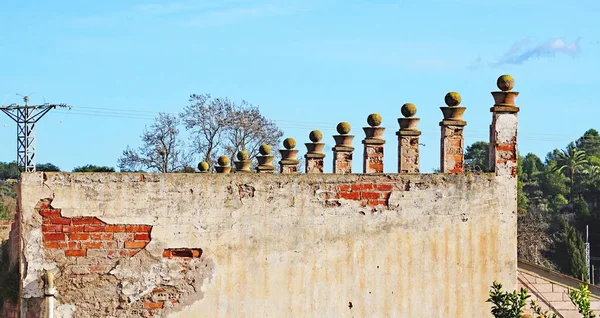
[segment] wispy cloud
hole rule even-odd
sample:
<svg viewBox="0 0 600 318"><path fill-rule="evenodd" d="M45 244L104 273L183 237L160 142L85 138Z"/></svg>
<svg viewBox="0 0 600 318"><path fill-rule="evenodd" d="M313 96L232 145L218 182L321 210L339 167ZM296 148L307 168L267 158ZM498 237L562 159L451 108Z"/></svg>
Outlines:
<svg viewBox="0 0 600 318"><path fill-rule="evenodd" d="M491 66L514 65L519 65L534 59L545 58L551 58L561 54L570 56L574 58L578 56L581 52L580 41L581 38L577 38L572 42L566 42L562 39L559 38L534 45L533 46L531 38L525 38L516 42L515 42L507 52L495 61L485 61L479 56L468 68L474 69L482 67L487 65Z"/></svg>

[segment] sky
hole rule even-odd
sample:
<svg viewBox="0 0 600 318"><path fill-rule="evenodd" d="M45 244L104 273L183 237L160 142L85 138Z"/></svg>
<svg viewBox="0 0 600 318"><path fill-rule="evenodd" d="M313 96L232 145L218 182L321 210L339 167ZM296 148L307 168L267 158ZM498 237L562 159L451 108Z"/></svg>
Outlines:
<svg viewBox="0 0 600 318"><path fill-rule="evenodd" d="M515 91L519 91L519 153L532 152L543 158L553 148L563 148L590 128L600 129L597 89L600 70L600 1L485 0L345 1L328 0L280 1L261 0L179 1L30 1L4 0L0 2L0 105L23 102L17 94L30 95L30 104L67 103L71 108L53 110L37 124L37 163L52 162L65 171L87 164L115 166L126 146L139 147L142 131L159 112L178 113L188 104L188 95L208 93L258 105L265 116L276 121L287 137L295 138L303 155L310 130L321 129L327 146L326 171L331 171L331 150L337 122L350 122L355 139L354 171L362 171L362 130L370 113L381 113L386 131L385 172L397 172L397 122L402 104L410 102L417 106L421 136L421 172L430 172L439 166L440 119L446 92L459 91L466 109L465 144L487 139L496 80L503 73L515 77ZM0 161L13 161L16 157L16 124L0 112Z"/></svg>

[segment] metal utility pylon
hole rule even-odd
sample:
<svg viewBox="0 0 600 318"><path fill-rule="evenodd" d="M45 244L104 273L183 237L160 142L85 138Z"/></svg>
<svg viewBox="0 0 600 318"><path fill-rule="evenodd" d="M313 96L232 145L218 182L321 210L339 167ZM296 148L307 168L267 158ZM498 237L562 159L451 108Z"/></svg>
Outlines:
<svg viewBox="0 0 600 318"><path fill-rule="evenodd" d="M42 105L28 105L29 99L26 95L23 99L25 103L25 106L14 104L0 107L0 109L17 123L17 164L20 170L25 172L36 171L35 159L36 155L36 132L35 134L36 123L47 113L52 109L59 107L69 107L64 104L50 104L46 103Z"/></svg>

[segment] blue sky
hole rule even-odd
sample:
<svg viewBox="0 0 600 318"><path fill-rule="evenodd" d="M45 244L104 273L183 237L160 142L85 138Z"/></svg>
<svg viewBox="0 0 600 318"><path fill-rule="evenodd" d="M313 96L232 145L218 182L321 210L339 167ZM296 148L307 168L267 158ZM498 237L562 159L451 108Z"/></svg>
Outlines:
<svg viewBox="0 0 600 318"><path fill-rule="evenodd" d="M311 129L321 129L330 150L337 122L350 121L356 138L355 170L360 172L363 131L368 113L377 112L383 116L387 140L385 170L393 173L396 168L396 129L402 103L416 103L422 136L421 171L428 172L439 166L439 125L445 92L459 91L467 108L466 143L487 139L496 77L507 72L515 77L521 111L519 145L521 153L534 152L542 157L553 148L561 148L590 128L600 129L597 91L600 68L599 1L590 1L493 0L351 1L237 1L27 1L5 0L0 3L0 105L21 102L16 93L31 94L31 103L66 103L73 106L71 112L53 111L38 124L37 162L53 162L66 171L83 164L114 165L127 145L138 147L141 132L156 112L181 112L191 93L207 93L255 103L268 118L276 119L286 136L295 137L300 145L307 140ZM6 116L0 113L0 162L16 159L16 125ZM117 110L138 110L127 117ZM327 171L331 169L331 156L328 152Z"/></svg>

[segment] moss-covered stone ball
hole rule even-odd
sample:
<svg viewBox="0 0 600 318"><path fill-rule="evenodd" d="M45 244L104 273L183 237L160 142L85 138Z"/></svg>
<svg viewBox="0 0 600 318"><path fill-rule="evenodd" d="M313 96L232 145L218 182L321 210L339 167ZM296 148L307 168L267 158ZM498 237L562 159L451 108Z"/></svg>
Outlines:
<svg viewBox="0 0 600 318"><path fill-rule="evenodd" d="M401 108L401 112L403 116L408 117L412 117L416 115L417 111L417 109L415 105L411 103L405 103Z"/></svg>
<svg viewBox="0 0 600 318"><path fill-rule="evenodd" d="M314 130L310 132L309 137L309 138L312 142L316 143L322 140L323 136L322 132L318 130Z"/></svg>
<svg viewBox="0 0 600 318"><path fill-rule="evenodd" d="M264 156L269 155L271 152L271 146L267 144L262 144L259 149L260 154Z"/></svg>
<svg viewBox="0 0 600 318"><path fill-rule="evenodd" d="M450 92L445 95L445 102L447 106L451 107L455 107L461 104L462 99L459 93L455 92Z"/></svg>
<svg viewBox="0 0 600 318"><path fill-rule="evenodd" d="M218 159L218 164L221 166L228 166L230 162L229 158L226 156L220 156Z"/></svg>
<svg viewBox="0 0 600 318"><path fill-rule="evenodd" d="M381 125L382 121L382 117L380 114L376 113L373 113L368 116L367 121L368 125L369 125L372 127L377 127Z"/></svg>
<svg viewBox="0 0 600 318"><path fill-rule="evenodd" d="M202 172L205 172L209 170L209 165L208 163L203 161L198 164L198 170Z"/></svg>
<svg viewBox="0 0 600 318"><path fill-rule="evenodd" d="M290 137L291 138L286 138L283 142L284 147L289 150L294 148L296 146L296 142L295 139Z"/></svg>
<svg viewBox="0 0 600 318"><path fill-rule="evenodd" d="M340 122L337 126L336 128L338 133L342 135L345 135L350 133L351 129L351 125L347 122Z"/></svg>
<svg viewBox="0 0 600 318"><path fill-rule="evenodd" d="M243 150L237 153L237 159L240 161L245 161L249 159L249 153L247 151Z"/></svg>
<svg viewBox="0 0 600 318"><path fill-rule="evenodd" d="M504 75L500 76L497 81L497 85L500 90L505 91L509 91L513 89L514 87L514 79L512 76L508 75Z"/></svg>

